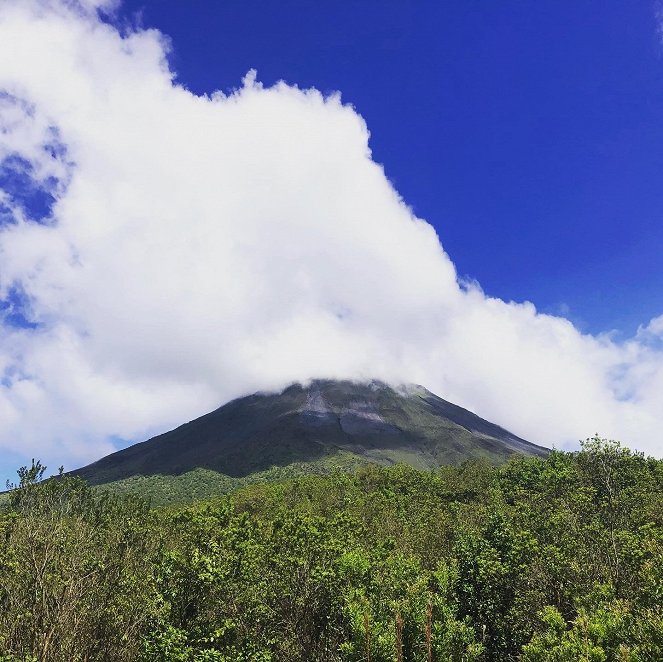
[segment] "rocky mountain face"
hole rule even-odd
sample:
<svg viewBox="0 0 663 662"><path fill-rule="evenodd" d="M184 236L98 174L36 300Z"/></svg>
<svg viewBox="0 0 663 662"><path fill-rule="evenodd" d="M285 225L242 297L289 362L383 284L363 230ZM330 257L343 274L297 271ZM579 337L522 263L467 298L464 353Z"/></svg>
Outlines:
<svg viewBox="0 0 663 662"><path fill-rule="evenodd" d="M418 468L433 468L474 458L485 458L498 464L514 454L545 456L548 450L525 440L467 410L446 401L420 386L393 387L378 381L359 383L347 381L316 380L307 385L294 384L278 394L260 393L234 400L208 414L166 433L112 454L74 472L94 484L102 484L139 476L177 476L200 468L237 478L292 465L313 470L325 466L348 466L375 463L384 465L402 462Z"/></svg>

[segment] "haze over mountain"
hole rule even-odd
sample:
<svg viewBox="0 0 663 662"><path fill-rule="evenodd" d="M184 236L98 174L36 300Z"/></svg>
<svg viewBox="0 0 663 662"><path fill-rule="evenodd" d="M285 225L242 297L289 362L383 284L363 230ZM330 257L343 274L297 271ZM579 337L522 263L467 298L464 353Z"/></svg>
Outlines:
<svg viewBox="0 0 663 662"><path fill-rule="evenodd" d="M499 463L516 453L545 457L547 450L523 439L465 409L445 401L421 386L412 385L395 388L379 381L360 383L346 381L316 380L304 386L296 383L277 394L260 393L237 399L208 414L166 433L107 456L74 472L94 484L102 484L138 476L170 475L178 476L197 469L205 469L234 478L241 478L275 468L297 465L301 471L375 463L385 465L401 462L420 468L434 468L446 464L456 464L471 458L484 458Z"/></svg>

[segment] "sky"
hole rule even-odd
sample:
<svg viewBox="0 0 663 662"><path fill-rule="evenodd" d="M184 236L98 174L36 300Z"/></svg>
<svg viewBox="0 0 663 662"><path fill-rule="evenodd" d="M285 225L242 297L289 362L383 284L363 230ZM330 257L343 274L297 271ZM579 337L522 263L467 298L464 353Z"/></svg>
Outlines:
<svg viewBox="0 0 663 662"><path fill-rule="evenodd" d="M234 397L318 376L415 382L535 442L568 449L596 432L658 457L663 456L663 268L663 187L659 184L663 155L663 8L655 2L573 2L310 2L206 1L3 0L0 11L0 479L34 457L70 469L205 413Z"/></svg>

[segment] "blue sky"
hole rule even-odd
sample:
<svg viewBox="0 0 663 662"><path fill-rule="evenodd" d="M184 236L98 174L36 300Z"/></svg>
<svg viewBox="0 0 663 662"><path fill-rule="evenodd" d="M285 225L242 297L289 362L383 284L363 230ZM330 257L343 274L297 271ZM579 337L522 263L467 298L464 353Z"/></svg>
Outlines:
<svg viewBox="0 0 663 662"><path fill-rule="evenodd" d="M311 1L7 0L0 2L0 479L31 458L70 469L202 415L235 397L320 377L416 383L537 443L570 449L596 432L661 457L663 378L663 188L659 182L663 164L663 6L654 2L479 2Z"/></svg>
<svg viewBox="0 0 663 662"><path fill-rule="evenodd" d="M552 2L413 2L391 1L330 2L198 1L194 2L129 1L121 12L131 22L139 12L143 25L157 27L172 38L171 64L181 82L197 94L235 87L249 68L257 69L259 79L268 85L278 80L324 91L339 90L367 121L373 153L408 204L435 227L461 275L478 280L486 293L506 299L531 300L543 311L566 314L582 329L595 333L615 329L629 335L663 310L663 121L663 52L654 2L580 0Z"/></svg>

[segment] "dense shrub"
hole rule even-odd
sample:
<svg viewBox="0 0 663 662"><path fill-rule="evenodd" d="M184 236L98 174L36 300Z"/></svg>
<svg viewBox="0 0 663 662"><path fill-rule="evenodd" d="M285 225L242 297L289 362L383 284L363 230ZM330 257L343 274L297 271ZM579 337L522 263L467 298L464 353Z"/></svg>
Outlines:
<svg viewBox="0 0 663 662"><path fill-rule="evenodd" d="M500 468L474 462L424 473L405 466L364 468L353 474L302 477L274 484L256 484L211 501L151 512L138 498L101 495L78 480L62 476L40 482L41 466L25 469L0 517L0 659L4 662L98 660L187 661L329 661L370 662L614 660L663 660L663 462L628 451L615 442L591 439L576 453L553 452L546 460L519 458Z"/></svg>

